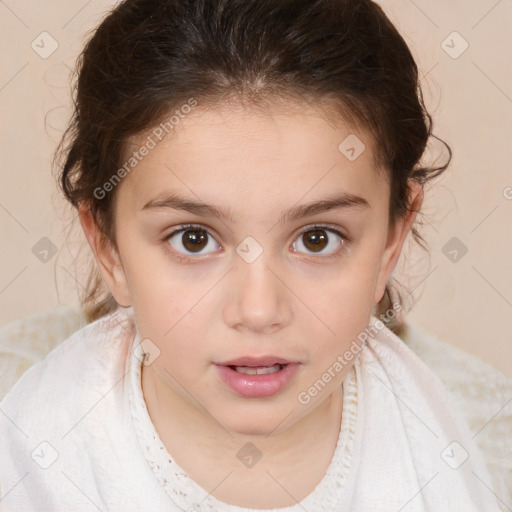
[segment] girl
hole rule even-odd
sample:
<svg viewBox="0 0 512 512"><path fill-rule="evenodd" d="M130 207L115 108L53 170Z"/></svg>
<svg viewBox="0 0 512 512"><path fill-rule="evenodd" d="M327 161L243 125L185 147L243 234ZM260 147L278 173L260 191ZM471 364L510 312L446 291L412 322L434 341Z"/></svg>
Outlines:
<svg viewBox="0 0 512 512"><path fill-rule="evenodd" d="M60 181L64 194L77 211L100 274L91 274L86 301L90 322L26 372L1 402L0 491L2 510L223 511L265 510L296 511L499 511L487 469L468 428L439 379L400 341L402 304L390 281L408 232L421 239L413 224L422 204L424 184L446 170L419 165L433 128L419 89L417 67L406 44L379 6L369 0L124 0L109 13L87 43L79 60L74 115L67 133Z"/></svg>

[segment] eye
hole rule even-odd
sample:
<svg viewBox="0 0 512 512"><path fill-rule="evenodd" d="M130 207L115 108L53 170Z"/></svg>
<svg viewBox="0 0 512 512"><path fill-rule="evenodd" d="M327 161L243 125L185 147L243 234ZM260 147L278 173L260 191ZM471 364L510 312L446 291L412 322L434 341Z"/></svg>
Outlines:
<svg viewBox="0 0 512 512"><path fill-rule="evenodd" d="M204 254L203 250L208 248L213 249L219 249L220 247L215 241L209 231L202 226L198 225L184 225L167 236L164 240L168 242L178 253L185 255L195 254L196 255Z"/></svg>
<svg viewBox="0 0 512 512"><path fill-rule="evenodd" d="M182 260L190 256L206 254L222 249L215 240L210 232L203 225L189 224L181 226L165 237L164 241L170 245L174 250L172 251L174 256ZM337 230L327 226L319 225L315 225L304 229L296 240L292 245L293 251L303 251L304 248L310 254L323 254L326 256L334 255L340 247L344 247L350 240Z"/></svg>
<svg viewBox="0 0 512 512"><path fill-rule="evenodd" d="M297 251L297 245L300 251L301 250L301 246L306 248L307 251L313 251L309 254L320 254L327 247L327 255L332 255L340 247L344 246L348 239L337 230L320 225L314 225L301 232L297 241L292 244L293 249Z"/></svg>

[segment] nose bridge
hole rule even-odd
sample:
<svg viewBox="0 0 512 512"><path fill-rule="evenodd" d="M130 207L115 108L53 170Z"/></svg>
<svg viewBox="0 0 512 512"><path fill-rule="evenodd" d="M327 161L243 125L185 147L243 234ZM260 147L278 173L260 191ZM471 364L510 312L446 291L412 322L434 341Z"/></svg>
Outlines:
<svg viewBox="0 0 512 512"><path fill-rule="evenodd" d="M230 323L243 325L251 330L260 330L275 329L277 325L281 324L287 320L286 292L280 279L275 274L279 272L272 267L282 267L276 264L271 251L257 246L254 240L246 240L238 246L235 265L236 270L233 274L233 292L234 307L231 311L236 311Z"/></svg>

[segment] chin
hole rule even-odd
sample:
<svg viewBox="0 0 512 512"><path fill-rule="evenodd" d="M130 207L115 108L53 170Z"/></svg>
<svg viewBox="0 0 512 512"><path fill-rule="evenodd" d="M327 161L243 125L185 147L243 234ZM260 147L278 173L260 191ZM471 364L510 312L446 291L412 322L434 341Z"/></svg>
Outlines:
<svg viewBox="0 0 512 512"><path fill-rule="evenodd" d="M282 431L285 426L283 419L289 420L289 415L282 415L282 407L270 405L268 407L277 407L273 414L269 412L265 415L259 414L252 405L248 404L248 409L250 408L251 412L243 410L243 407L237 407L230 418L225 416L224 419L218 418L219 421L225 429L236 435L245 436L267 436L271 434L275 435Z"/></svg>

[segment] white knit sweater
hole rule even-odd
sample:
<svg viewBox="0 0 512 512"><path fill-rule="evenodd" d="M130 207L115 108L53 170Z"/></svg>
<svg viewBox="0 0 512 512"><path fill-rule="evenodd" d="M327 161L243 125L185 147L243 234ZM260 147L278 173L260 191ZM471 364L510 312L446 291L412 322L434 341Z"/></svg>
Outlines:
<svg viewBox="0 0 512 512"><path fill-rule="evenodd" d="M124 366L114 372L121 380L100 383L88 381L87 369L95 367L89 378L101 376L101 368L111 366L113 361L104 361L90 356L83 360L83 375L76 375L77 367L62 368L62 355L37 366L25 383L45 382L45 374L60 373L60 384L69 378L69 389L73 389L73 382L79 378L83 393L77 408L77 396L65 396L66 388L62 389L63 401L70 406L56 411L51 424L38 426L37 436L27 432L21 433L31 420L30 399L24 400L26 408L17 411L9 401L0 403L0 414L6 406L12 431L29 439L25 444L34 450L23 461L19 460L18 474L2 472L2 458L0 458L0 510L113 510L113 503L119 511L142 510L133 496L151 496L151 510L220 510L240 512L244 509L222 503L209 496L172 461L150 421L140 386L140 363L135 357L125 357ZM439 377L464 415L474 439L483 454L492 480L480 485L489 485L501 510L510 510L512 493L512 382L491 366L424 333L410 324L403 340ZM83 314L68 308L59 308L54 311L13 323L0 331L0 399L33 364L44 359L47 354L75 331L86 325ZM316 512L341 509L335 507L337 488L349 472L351 456L358 450L354 444L357 414L357 365L344 381L344 407L340 435L334 456L326 476L313 492L299 506L279 509L284 512L307 509ZM133 429L124 429L112 440L110 430L98 428L87 430L88 421L102 416L102 406L106 417L117 407L116 416L133 425ZM45 496L44 485L39 487L42 496L30 493L51 473L56 486L70 487L64 494L71 502L53 501L57 496ZM140 473L124 486L109 484L108 475L117 475L125 468L135 465ZM79 470L74 475L71 468L77 468L77 463L66 459L65 443L71 444L81 447ZM116 330L126 334L126 329L104 319L96 324L95 336L108 329L115 334ZM94 458L109 450L119 458L100 462ZM111 400L104 400L97 394L102 387L108 387ZM128 355L122 345L113 343L114 355ZM91 442L95 449L87 450L83 437L92 434ZM86 474L95 485L82 490L84 479ZM120 387L126 390L128 406L121 400ZM0 442L0 456L8 445L3 438ZM141 451L125 451L128 446L139 446ZM35 462L40 473L29 470ZM114 376L111 368L105 378ZM99 467L105 474L94 474ZM68 343L66 350L78 346ZM42 399L33 392L34 400ZM41 472L41 464L49 466ZM420 507L403 510L424 510ZM91 407L97 410L90 414Z"/></svg>

